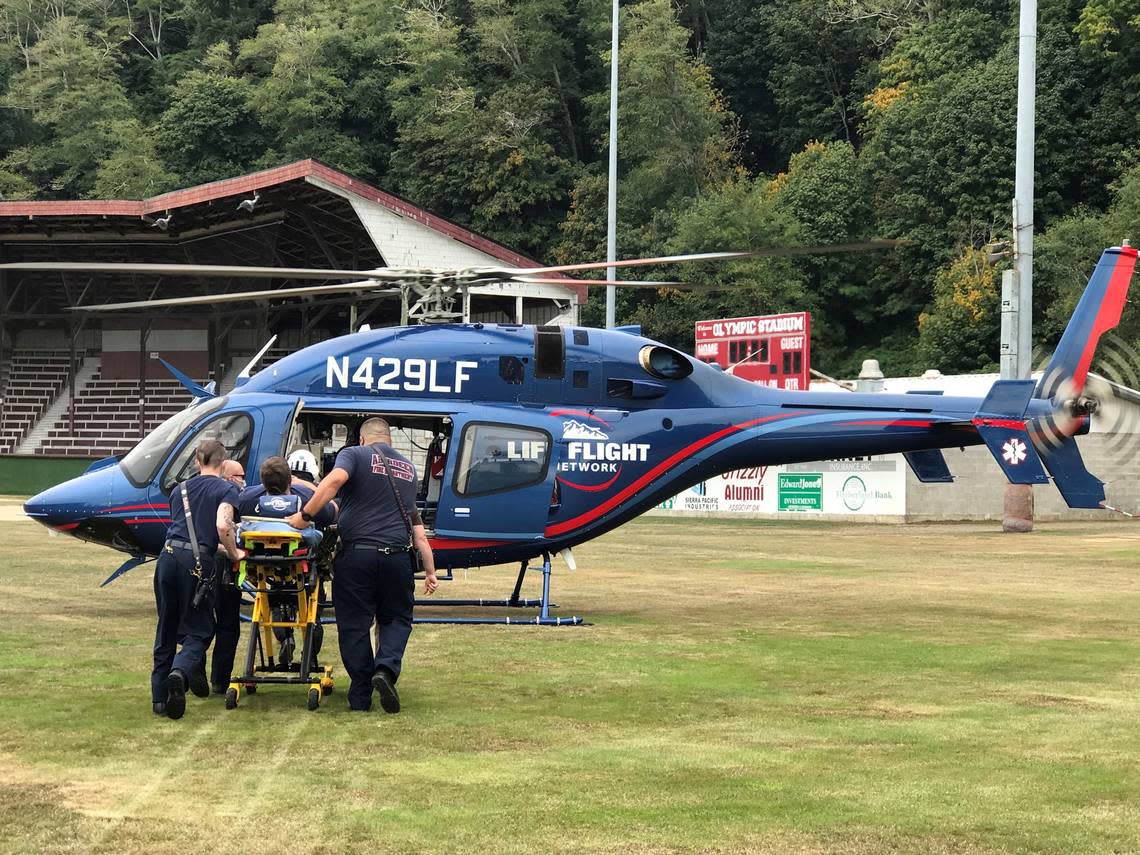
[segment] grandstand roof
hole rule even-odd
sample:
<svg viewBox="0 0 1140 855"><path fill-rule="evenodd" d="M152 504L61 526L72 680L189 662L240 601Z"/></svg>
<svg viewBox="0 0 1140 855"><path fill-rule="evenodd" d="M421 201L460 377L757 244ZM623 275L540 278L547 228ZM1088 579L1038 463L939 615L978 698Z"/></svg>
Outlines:
<svg viewBox="0 0 1140 855"><path fill-rule="evenodd" d="M469 255L515 266L536 266L540 263L492 240L446 220L363 181L310 159L263 171L172 192L144 200L20 201L0 202L0 261L98 261L221 264L366 269L388 265L407 266L407 255L392 261L385 259L361 211L373 205L465 248ZM249 281L108 274L23 272L0 274L0 312L7 320L75 317L66 310L72 306L164 295L214 294L250 289ZM257 288L285 287L298 283L285 279L259 282ZM252 211L239 210L239 202L258 196ZM351 297L318 301L324 304L351 302ZM417 264L441 263L426 257ZM156 221L170 217L166 228ZM230 304L226 311L245 311Z"/></svg>

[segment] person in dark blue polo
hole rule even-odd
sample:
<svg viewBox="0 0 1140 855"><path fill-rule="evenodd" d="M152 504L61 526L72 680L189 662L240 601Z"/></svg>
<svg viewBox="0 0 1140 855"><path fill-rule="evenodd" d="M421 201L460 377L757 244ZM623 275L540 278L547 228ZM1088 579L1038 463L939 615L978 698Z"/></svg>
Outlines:
<svg viewBox="0 0 1140 855"><path fill-rule="evenodd" d="M216 567L217 577L214 609L215 629L211 668L210 684L214 693L224 695L228 687L232 666L240 636L240 606L242 594L234 582L234 571L229 557L223 549L217 554ZM233 484L241 491L245 489L245 470L239 461L227 459L223 464L221 477Z"/></svg>
<svg viewBox="0 0 1140 855"><path fill-rule="evenodd" d="M396 714L401 706L395 686L411 630L414 599L414 571L410 550L417 549L425 572L425 592L430 595L438 587L433 555L415 504L417 477L413 464L392 447L389 425L381 418L370 418L360 426L360 445L342 448L332 469L299 513L288 518L288 523L301 530L339 490L341 547L334 566L333 599L337 620L341 657L351 681L348 696L350 710L365 711L371 708L373 691L377 692L383 711ZM379 627L379 644L374 654L369 633L374 619Z"/></svg>
<svg viewBox="0 0 1140 855"><path fill-rule="evenodd" d="M195 454L200 473L174 488L170 500L171 523L167 539L156 564L154 586L158 618L155 639L151 680L153 710L156 714L178 719L185 715L185 692L190 684L190 675L203 672L205 652L214 634L213 602L208 598L195 607L194 599L201 577L215 573L215 554L220 543L231 560L240 560L242 553L235 541L233 518L238 495L237 487L220 476L227 451L219 441L210 439L198 444ZM191 522L198 549L190 541ZM185 507L188 503L191 520L187 521Z"/></svg>

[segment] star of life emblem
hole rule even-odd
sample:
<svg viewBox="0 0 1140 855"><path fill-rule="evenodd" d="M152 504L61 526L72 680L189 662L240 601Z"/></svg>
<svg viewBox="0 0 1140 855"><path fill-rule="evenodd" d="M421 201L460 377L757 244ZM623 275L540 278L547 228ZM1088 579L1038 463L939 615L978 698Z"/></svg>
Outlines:
<svg viewBox="0 0 1140 855"><path fill-rule="evenodd" d="M1014 436L1002 445L1002 457L1009 465L1014 466L1021 464L1027 459L1027 445L1022 441Z"/></svg>

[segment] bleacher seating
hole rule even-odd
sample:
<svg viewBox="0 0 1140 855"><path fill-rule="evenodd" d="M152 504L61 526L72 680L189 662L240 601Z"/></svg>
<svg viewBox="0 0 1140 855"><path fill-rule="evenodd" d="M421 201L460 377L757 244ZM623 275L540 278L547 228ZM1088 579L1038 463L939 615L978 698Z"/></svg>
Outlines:
<svg viewBox="0 0 1140 855"><path fill-rule="evenodd" d="M67 384L70 357L66 351L15 351L11 355L3 407L0 419L0 454L11 454L34 425L43 415Z"/></svg>
<svg viewBox="0 0 1140 855"><path fill-rule="evenodd" d="M134 380L107 380L97 377L77 395L75 403L75 430L70 430L69 419L66 415L49 430L47 439L36 450L36 454L94 457L110 456L128 451L142 436L185 407L190 401L190 395L173 379L148 379L145 386L144 423L140 432L139 417L138 382Z"/></svg>

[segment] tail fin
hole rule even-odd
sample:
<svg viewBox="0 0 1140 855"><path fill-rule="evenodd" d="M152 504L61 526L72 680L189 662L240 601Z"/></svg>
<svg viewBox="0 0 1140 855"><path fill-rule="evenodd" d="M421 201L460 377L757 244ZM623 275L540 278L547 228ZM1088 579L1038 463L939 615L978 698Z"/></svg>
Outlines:
<svg viewBox="0 0 1140 855"><path fill-rule="evenodd" d="M1029 380L1002 380L994 383L972 420L973 425L1010 482L1017 484L1042 484L1050 482L1029 433L1025 418L1025 413L1033 393L1033 382Z"/></svg>
<svg viewBox="0 0 1140 855"><path fill-rule="evenodd" d="M1052 398L1064 387L1070 388L1072 394L1078 394L1083 390L1093 355L1102 334L1114 328L1119 323L1137 258L1137 249L1126 246L1105 249L1096 267L1053 356L1039 383L1034 396L1038 398Z"/></svg>
<svg viewBox="0 0 1140 855"><path fill-rule="evenodd" d="M1067 438L1058 444L1043 443L1040 448L1040 455L1056 486L1070 508L1098 509L1102 507L1106 497L1104 490L1104 482L1089 472L1085 467L1075 440Z"/></svg>

